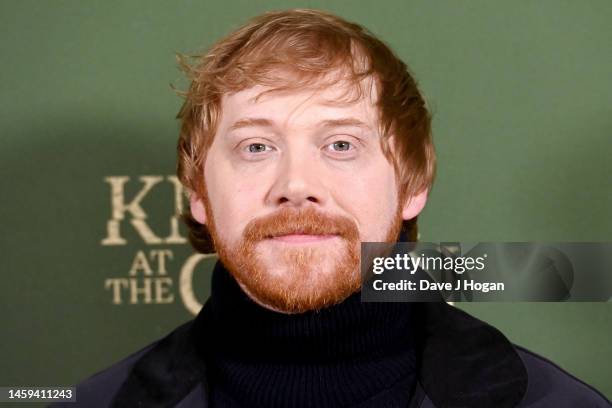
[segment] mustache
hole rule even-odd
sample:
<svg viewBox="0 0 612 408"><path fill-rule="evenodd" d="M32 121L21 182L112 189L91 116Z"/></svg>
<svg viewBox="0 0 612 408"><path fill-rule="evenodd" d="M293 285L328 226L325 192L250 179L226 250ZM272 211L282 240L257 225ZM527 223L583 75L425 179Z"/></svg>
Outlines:
<svg viewBox="0 0 612 408"><path fill-rule="evenodd" d="M297 209L289 207L285 207L275 212L262 217L257 218L249 222L245 228L244 233L244 240L254 242L278 236L292 234L321 235L337 235L349 240L358 240L359 236L358 228L355 222L349 218L341 215L333 215L323 213L312 207L301 209Z"/></svg>

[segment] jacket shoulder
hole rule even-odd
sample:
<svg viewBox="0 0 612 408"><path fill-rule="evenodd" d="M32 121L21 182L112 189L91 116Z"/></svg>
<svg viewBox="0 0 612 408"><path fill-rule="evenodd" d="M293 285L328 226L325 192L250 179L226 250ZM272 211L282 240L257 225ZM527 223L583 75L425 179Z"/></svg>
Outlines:
<svg viewBox="0 0 612 408"><path fill-rule="evenodd" d="M124 385L132 373L134 366L166 339L173 336L189 323L180 326L164 337L157 340L106 368L90 376L76 385L76 404L73 402L55 403L48 406L52 408L64 408L87 407L89 408L108 407L112 406L115 398L119 391Z"/></svg>
<svg viewBox="0 0 612 408"><path fill-rule="evenodd" d="M132 368L136 362L157 344L158 340L137 351L108 367L90 376L76 385L76 403L55 403L48 406L53 408L74 407L106 407L110 405L114 396L128 376Z"/></svg>
<svg viewBox="0 0 612 408"><path fill-rule="evenodd" d="M515 346L522 361L527 371L528 379L527 390L521 406L526 407L553 407L557 408L572 407L612 407L610 401L598 391L567 372L549 360L520 346Z"/></svg>

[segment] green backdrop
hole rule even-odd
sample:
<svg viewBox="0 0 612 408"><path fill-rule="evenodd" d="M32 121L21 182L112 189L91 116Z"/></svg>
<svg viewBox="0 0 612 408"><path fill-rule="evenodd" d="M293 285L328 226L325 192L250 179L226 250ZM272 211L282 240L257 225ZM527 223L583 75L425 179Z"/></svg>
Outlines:
<svg viewBox="0 0 612 408"><path fill-rule="evenodd" d="M173 216L181 194L173 180L177 126L174 117L181 103L169 84L185 87L174 58L174 52L194 53L203 50L251 16L269 10L296 7L324 8L363 24L390 44L413 69L434 113L434 130L439 162L438 178L420 222L423 241L610 241L612 230L612 110L612 1L575 2L409 1L364 2L334 1L17 1L0 2L0 115L2 204L0 208L2 293L2 327L0 385L70 385L151 342L194 315L190 312L207 297L211 259L199 259L184 242L185 228L173 229ZM510 339L549 358L612 397L612 303L554 304L462 304L467 310L502 329Z"/></svg>

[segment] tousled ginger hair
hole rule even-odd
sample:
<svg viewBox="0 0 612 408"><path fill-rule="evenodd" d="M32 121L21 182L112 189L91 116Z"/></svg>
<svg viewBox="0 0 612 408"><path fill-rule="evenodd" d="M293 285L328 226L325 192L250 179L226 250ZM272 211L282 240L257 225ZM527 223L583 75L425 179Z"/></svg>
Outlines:
<svg viewBox="0 0 612 408"><path fill-rule="evenodd" d="M256 17L215 44L204 55L188 56L178 55L179 64L192 82L184 94L185 100L177 116L180 122L178 149L177 175L188 193L204 197L204 163L208 149L213 140L220 115L223 95L262 85L270 87L275 91L288 91L310 87L323 87L339 80L354 86L358 97L362 95L364 81L370 80L378 113L380 138L382 151L395 168L401 197L406 197L430 188L434 180L436 160L431 131L431 116L416 82L405 63L398 58L389 47L362 26L320 10L295 9L268 13ZM194 249L204 253L215 251L207 228L195 221L187 209L184 218L190 230L189 237ZM405 221L402 229L410 241L417 241L417 219ZM331 75L338 71L342 77Z"/></svg>

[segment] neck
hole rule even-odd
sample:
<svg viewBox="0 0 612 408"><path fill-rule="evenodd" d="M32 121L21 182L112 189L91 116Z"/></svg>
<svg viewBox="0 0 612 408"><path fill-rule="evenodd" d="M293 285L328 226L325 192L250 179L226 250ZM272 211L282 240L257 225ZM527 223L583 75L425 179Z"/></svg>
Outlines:
<svg viewBox="0 0 612 408"><path fill-rule="evenodd" d="M267 309L252 301L219 261L213 272L211 297L196 321L196 325L211 373L213 394L220 398L231 398L237 406L315 406L320 407L355 406L361 402L382 394L393 385L413 381L416 364L415 354L416 313L411 303L362 303L358 292L341 303L318 311L289 315Z"/></svg>

